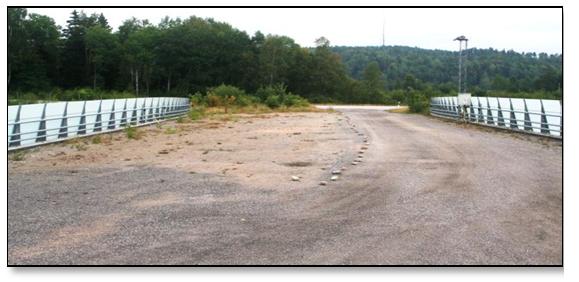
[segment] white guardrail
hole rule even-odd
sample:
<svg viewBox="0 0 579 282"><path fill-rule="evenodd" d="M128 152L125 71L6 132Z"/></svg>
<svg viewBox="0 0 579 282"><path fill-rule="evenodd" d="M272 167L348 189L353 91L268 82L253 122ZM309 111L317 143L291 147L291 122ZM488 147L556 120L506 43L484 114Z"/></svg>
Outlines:
<svg viewBox="0 0 579 282"><path fill-rule="evenodd" d="M189 98L163 97L153 98L135 98L81 101L18 105L8 106L8 150L23 148L64 140L76 137L91 135L119 130L129 125L134 126L140 126L161 120L186 114L190 108Z"/></svg>
<svg viewBox="0 0 579 282"><path fill-rule="evenodd" d="M471 105L465 114L461 113L462 109L458 105L457 96L453 97L431 97L430 108L431 115L457 119L465 118L467 121L484 125L502 128L529 133L553 137L561 139L563 135L563 128L562 105L560 100L533 99L504 98L490 97L471 97Z"/></svg>

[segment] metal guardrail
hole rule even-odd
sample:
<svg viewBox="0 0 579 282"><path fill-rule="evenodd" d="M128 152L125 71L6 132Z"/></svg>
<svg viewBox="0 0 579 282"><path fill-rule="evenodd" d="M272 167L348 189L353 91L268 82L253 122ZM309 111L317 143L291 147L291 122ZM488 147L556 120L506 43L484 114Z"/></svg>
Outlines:
<svg viewBox="0 0 579 282"><path fill-rule="evenodd" d="M148 124L164 119L175 117L186 114L190 107L189 98L164 97L154 98L139 98L117 99L32 104L12 106L8 106L8 150L23 148L60 141L76 137L86 136L119 130L127 126L140 126Z"/></svg>
<svg viewBox="0 0 579 282"><path fill-rule="evenodd" d="M508 129L523 132L553 137L561 139L563 135L563 127L562 106L560 100L530 99L486 97L471 97L471 105L465 114L458 104L457 97L432 97L430 104L431 115L456 119L464 119L469 122L477 123L483 125Z"/></svg>

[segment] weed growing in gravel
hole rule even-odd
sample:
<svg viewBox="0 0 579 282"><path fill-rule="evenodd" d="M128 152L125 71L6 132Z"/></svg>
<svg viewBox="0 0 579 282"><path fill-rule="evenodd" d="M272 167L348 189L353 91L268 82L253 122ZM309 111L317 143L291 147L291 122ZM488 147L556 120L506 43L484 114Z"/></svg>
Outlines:
<svg viewBox="0 0 579 282"><path fill-rule="evenodd" d="M165 134L175 134L177 131L177 129L173 127L169 127L165 129Z"/></svg>
<svg viewBox="0 0 579 282"><path fill-rule="evenodd" d="M102 142L101 136L99 135L95 136L94 136L91 141L93 145L94 144L101 144Z"/></svg>
<svg viewBox="0 0 579 282"><path fill-rule="evenodd" d="M189 117L192 121L200 119L205 116L205 108L201 106L196 106L191 108L188 114Z"/></svg>
<svg viewBox="0 0 579 282"><path fill-rule="evenodd" d="M26 152L24 151L18 151L14 152L9 155L9 159L12 161L21 161L25 160L26 156Z"/></svg>
<svg viewBox="0 0 579 282"><path fill-rule="evenodd" d="M78 142L74 144L73 143L72 148L74 148L78 151L86 151L88 148L85 143L79 142Z"/></svg>
<svg viewBox="0 0 579 282"><path fill-rule="evenodd" d="M130 125L124 129L124 131L128 139L139 139L140 137L139 133L137 130L137 128Z"/></svg>

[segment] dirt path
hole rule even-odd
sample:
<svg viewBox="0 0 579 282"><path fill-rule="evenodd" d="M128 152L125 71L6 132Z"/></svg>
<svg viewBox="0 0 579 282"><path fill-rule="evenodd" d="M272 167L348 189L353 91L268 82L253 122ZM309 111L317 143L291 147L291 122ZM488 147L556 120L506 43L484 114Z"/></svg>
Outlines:
<svg viewBox="0 0 579 282"><path fill-rule="evenodd" d="M453 264L560 264L562 257L561 235L562 154L559 143L472 128L422 116L359 110L340 109L343 113L313 113L241 118L236 121L165 125L184 128L167 135L166 129L148 128L142 140L127 140L120 134L115 135L110 144L88 144L86 150L70 144L47 147L31 152L24 161L9 162L9 264ZM329 181L331 171L344 167L338 181ZM362 154L361 163L350 163ZM299 176L301 181L291 181L291 175ZM365 137L369 144L367 150L363 149ZM328 181L328 185L320 186L319 181Z"/></svg>

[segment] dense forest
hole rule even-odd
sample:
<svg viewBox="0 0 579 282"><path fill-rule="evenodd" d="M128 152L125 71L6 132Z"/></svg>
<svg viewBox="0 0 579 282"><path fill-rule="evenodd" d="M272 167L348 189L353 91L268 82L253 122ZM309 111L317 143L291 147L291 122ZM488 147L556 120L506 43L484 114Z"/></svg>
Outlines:
<svg viewBox="0 0 579 282"><path fill-rule="evenodd" d="M57 26L52 18L37 14L29 14L24 8L8 8L8 101L65 100L152 96L179 96L204 95L208 89L221 85L231 85L250 93L258 93L259 89L276 85L314 102L359 103L411 103L417 100L424 102L429 97L439 95L455 95L457 75L457 52L401 47L331 47L328 39L321 37L315 41L316 48L303 48L287 36L265 35L260 32L250 35L225 23L193 16L186 19L165 18L157 25L134 18L127 19L114 32L103 13L88 15L81 11L74 11L64 27ZM469 90L476 95L554 98L561 98L562 56L486 49L469 49L468 80Z"/></svg>

